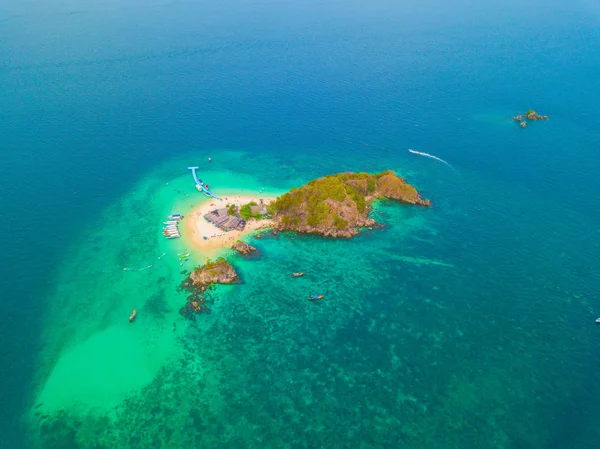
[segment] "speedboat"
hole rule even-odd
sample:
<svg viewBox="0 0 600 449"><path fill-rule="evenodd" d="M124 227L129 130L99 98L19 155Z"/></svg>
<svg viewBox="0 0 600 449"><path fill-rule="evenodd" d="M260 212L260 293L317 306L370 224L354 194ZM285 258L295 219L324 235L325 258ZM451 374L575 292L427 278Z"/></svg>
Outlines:
<svg viewBox="0 0 600 449"><path fill-rule="evenodd" d="M168 220L180 220L185 217L182 216L184 215L179 214L172 214L168 216Z"/></svg>
<svg viewBox="0 0 600 449"><path fill-rule="evenodd" d="M291 277L294 278L300 277L304 275L304 272L296 272L291 274Z"/></svg>
<svg viewBox="0 0 600 449"><path fill-rule="evenodd" d="M323 298L325 296L323 295L311 295L310 297L309 295L309 300L313 301L315 300L319 300Z"/></svg>
<svg viewBox="0 0 600 449"><path fill-rule="evenodd" d="M595 320L596 323L600 323L600 317Z"/></svg>
<svg viewBox="0 0 600 449"><path fill-rule="evenodd" d="M134 309L129 318L129 321L132 322L135 320L137 314L136 309Z"/></svg>

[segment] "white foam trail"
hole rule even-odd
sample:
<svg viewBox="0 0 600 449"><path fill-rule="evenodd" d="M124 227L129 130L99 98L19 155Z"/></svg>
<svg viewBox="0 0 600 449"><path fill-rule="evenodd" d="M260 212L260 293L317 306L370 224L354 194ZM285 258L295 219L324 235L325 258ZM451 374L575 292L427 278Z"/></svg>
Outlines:
<svg viewBox="0 0 600 449"><path fill-rule="evenodd" d="M146 270L152 267L154 265L149 265L149 266L141 268L123 268L124 271L141 271Z"/></svg>
<svg viewBox="0 0 600 449"><path fill-rule="evenodd" d="M443 163L449 167L453 169L454 169L449 163L442 159L433 155L426 153L413 150L412 149L408 149L408 151L414 154L420 155L426 157L431 158L438 161Z"/></svg>

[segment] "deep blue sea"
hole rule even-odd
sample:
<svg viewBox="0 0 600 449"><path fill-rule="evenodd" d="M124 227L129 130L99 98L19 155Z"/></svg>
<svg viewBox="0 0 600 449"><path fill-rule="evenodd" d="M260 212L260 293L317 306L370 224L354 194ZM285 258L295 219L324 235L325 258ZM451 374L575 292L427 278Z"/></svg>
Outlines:
<svg viewBox="0 0 600 449"><path fill-rule="evenodd" d="M2 238L0 272L0 448L177 448L181 447L276 448L597 448L600 435L599 327L593 322L600 314L600 120L596 112L600 99L600 4L589 0L443 2L436 0L307 1L75 1L21 2L6 0L0 6L0 222ZM240 180L242 184L282 191L329 173L394 169L434 204L427 210L381 202L373 212L386 228L345 242L290 235L258 241L260 260L235 260L244 284L216 290L214 313L189 324L177 314L179 267L167 267L123 281L122 264L142 263L141 254L161 254L149 227L164 211L166 182L183 183L188 164L214 159L214 178ZM109 384L104 337L136 352L135 342L162 357L118 381L131 386L130 396ZM114 330L112 309L131 309L131 301L144 302L153 332L130 336ZM522 129L510 118L530 108L551 117ZM306 291L327 291L332 300L314 307L305 300ZM308 276L290 287L286 274L301 267ZM436 155L452 166L407 152L409 148ZM92 401L93 389L114 399L109 405ZM170 339L149 340L166 329ZM132 369L151 360L139 356Z"/></svg>

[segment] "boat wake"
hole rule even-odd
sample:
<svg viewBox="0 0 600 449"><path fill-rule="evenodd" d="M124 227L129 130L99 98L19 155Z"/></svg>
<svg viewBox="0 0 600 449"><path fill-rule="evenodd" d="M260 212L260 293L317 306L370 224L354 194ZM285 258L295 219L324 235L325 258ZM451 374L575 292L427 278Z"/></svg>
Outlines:
<svg viewBox="0 0 600 449"><path fill-rule="evenodd" d="M454 167L444 160L436 156L432 155L428 153L421 152L410 149L408 149L408 151L414 154L415 154L433 159L443 163L444 164L453 169L454 169Z"/></svg>
<svg viewBox="0 0 600 449"><path fill-rule="evenodd" d="M142 271L148 269L152 267L152 265L148 265L148 266L141 268L123 268L124 271Z"/></svg>

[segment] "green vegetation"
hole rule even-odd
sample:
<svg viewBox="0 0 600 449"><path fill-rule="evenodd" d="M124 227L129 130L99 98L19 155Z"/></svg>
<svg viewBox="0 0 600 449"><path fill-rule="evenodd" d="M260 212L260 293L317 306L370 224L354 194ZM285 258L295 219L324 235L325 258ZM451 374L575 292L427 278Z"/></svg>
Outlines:
<svg viewBox="0 0 600 449"><path fill-rule="evenodd" d="M376 185L375 178L374 180L371 176L367 181L367 192L370 194L374 192L376 187Z"/></svg>
<svg viewBox="0 0 600 449"><path fill-rule="evenodd" d="M355 228L367 222L370 203L377 198L384 197L398 200L413 204L430 205L421 199L416 189L397 176L393 171L385 171L379 174L359 173L341 173L316 179L299 188L294 188L268 205L267 211L283 229L290 229L336 236L350 236L360 232Z"/></svg>
<svg viewBox="0 0 600 449"><path fill-rule="evenodd" d="M270 215L283 214L299 209L304 204L303 211L306 215L306 223L311 226L317 226L323 223L330 214L332 203L355 203L357 210L361 213L365 212L367 207L366 195L373 194L376 189L376 180L379 175L373 175L366 173L341 173L313 180L300 189L295 188L281 196L267 207ZM338 229L346 227L348 222L340 217L334 224ZM292 224L289 218L286 222Z"/></svg>
<svg viewBox="0 0 600 449"><path fill-rule="evenodd" d="M205 264L200 268L203 268L210 269L215 268L224 263L227 263L225 258L224 257L220 257L213 261L210 259L207 260Z"/></svg>
<svg viewBox="0 0 600 449"><path fill-rule="evenodd" d="M258 205L256 202L252 201L251 202L242 206L241 207L239 211L240 216L246 220L248 220L251 218L259 219L262 218L262 215L258 213L253 214L251 208L252 206L256 206Z"/></svg>
<svg viewBox="0 0 600 449"><path fill-rule="evenodd" d="M334 227L337 229L343 229L347 227L348 223L348 221L338 215L335 215L334 218Z"/></svg>
<svg viewBox="0 0 600 449"><path fill-rule="evenodd" d="M235 204L231 204L230 206L229 204L227 211L228 215L236 215L236 206Z"/></svg>

